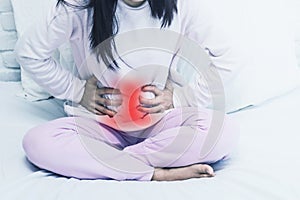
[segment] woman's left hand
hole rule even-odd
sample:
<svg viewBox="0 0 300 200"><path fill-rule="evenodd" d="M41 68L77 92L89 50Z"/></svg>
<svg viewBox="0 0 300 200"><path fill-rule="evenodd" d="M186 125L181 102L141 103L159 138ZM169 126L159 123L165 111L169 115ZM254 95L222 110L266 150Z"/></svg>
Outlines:
<svg viewBox="0 0 300 200"><path fill-rule="evenodd" d="M152 99L148 99L141 96L139 98L141 106L138 107L138 110L142 112L151 114L156 113L161 113L169 109L174 108L173 103L173 88L170 81L168 79L166 86L164 90L161 90L155 86L151 85L144 86L142 89L143 92L150 92L154 94L155 96L156 97Z"/></svg>

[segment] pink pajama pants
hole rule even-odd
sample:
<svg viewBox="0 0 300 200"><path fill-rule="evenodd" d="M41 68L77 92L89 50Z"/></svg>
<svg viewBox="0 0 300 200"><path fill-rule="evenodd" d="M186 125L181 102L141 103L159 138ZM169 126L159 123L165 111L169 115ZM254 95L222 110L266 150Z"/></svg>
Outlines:
<svg viewBox="0 0 300 200"><path fill-rule="evenodd" d="M57 119L38 126L28 131L23 140L23 146L28 159L34 164L39 167L67 177L72 177L80 179L100 179L131 180L150 181L156 167L163 168L168 168L186 166L198 163L213 163L227 157L237 142L238 132L235 125L229 117L225 115L217 137L209 148L206 154L201 155L202 148L207 148L205 142L209 134L216 134L210 131L212 126L220 121L212 122L212 111L204 109L200 110L193 108L182 108L171 110L164 118L154 125L146 129L141 131L125 133L111 128L91 119L76 117L69 117Z"/></svg>

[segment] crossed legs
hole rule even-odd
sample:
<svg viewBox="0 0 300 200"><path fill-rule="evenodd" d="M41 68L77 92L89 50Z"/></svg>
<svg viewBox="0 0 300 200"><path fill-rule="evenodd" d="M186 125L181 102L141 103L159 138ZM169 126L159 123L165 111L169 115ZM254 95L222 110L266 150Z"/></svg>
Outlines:
<svg viewBox="0 0 300 200"><path fill-rule="evenodd" d="M120 132L99 123L93 120L79 117L70 117L58 119L33 128L25 136L23 142L24 149L27 156L30 161L41 168L69 177L73 177L81 179L103 179L126 180L138 180L142 181L157 180L181 180L191 178L213 176L213 168L203 163L212 163L222 159L229 154L235 144L237 136L237 131L233 128L235 127L227 117L221 123L220 133L214 144L209 147L205 147L205 141L210 133L212 121L212 113L208 110L198 110L191 108L186 108L182 109L174 109L169 113L159 122L153 126L143 131L131 133Z"/></svg>

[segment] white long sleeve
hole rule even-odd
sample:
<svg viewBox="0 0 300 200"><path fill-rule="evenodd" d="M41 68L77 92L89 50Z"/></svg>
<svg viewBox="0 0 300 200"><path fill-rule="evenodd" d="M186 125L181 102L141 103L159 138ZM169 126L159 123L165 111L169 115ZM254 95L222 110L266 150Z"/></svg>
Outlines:
<svg viewBox="0 0 300 200"><path fill-rule="evenodd" d="M71 11L66 9L61 5L57 7L53 6L52 10L48 14L44 19L41 19L39 24L34 24L19 40L15 49L17 55L17 59L23 68L32 75L33 79L48 92L55 97L61 99L65 99L73 101L77 103L81 100L84 91L85 81L78 78L64 68L52 58L52 54L59 46L68 41L77 39L76 36L76 32L74 29L75 25L73 19L76 14L76 11Z"/></svg>
<svg viewBox="0 0 300 200"><path fill-rule="evenodd" d="M18 60L24 69L30 73L35 81L51 94L57 98L70 100L78 103L82 98L84 91L85 80L94 74L101 78L101 70L96 66L88 66L84 65L85 59L90 56L89 41L89 37L92 20L89 9L81 9L83 10L60 6L56 7L54 6L45 19L40 19L41 22L27 32L17 43L16 49ZM223 82L230 81L233 71L238 67L234 62L231 45L227 45L233 41L232 37L226 34L226 29L216 22L217 16L214 5L208 0L178 0L178 14L175 16L171 26L167 28L192 40L206 50L210 57L212 62L211 67L215 68L219 73ZM152 19L150 6L146 4L138 8L131 8L121 1L118 5L117 11L119 26L119 34L133 30L148 28L160 28L160 21ZM193 105L197 104L201 107L209 104L209 92L203 81L203 77L195 78L192 95L196 98L192 98L185 87L177 86L174 91L174 96L177 96L182 105ZM70 41L77 69L79 73L79 77L75 76L61 66L51 57L53 51L62 44ZM145 60L142 56L134 59L133 66L144 65L146 60L149 63L156 63L156 60L162 60L161 55L158 57L154 55L145 55Z"/></svg>

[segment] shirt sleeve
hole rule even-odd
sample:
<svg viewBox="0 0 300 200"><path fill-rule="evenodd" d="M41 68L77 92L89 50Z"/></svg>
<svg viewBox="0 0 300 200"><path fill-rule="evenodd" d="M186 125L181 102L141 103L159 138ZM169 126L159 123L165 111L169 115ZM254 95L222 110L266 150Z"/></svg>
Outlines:
<svg viewBox="0 0 300 200"><path fill-rule="evenodd" d="M31 74L33 80L39 84L39 85L56 98L69 100L74 102L79 103L84 93L85 80L81 80L63 67L52 57L54 51L65 42L76 39L76 31L74 31L74 26L72 18L76 14L76 10L71 10L62 5L53 5L53 6L49 13L38 23L28 29L17 42L15 49L18 61L25 71Z"/></svg>

